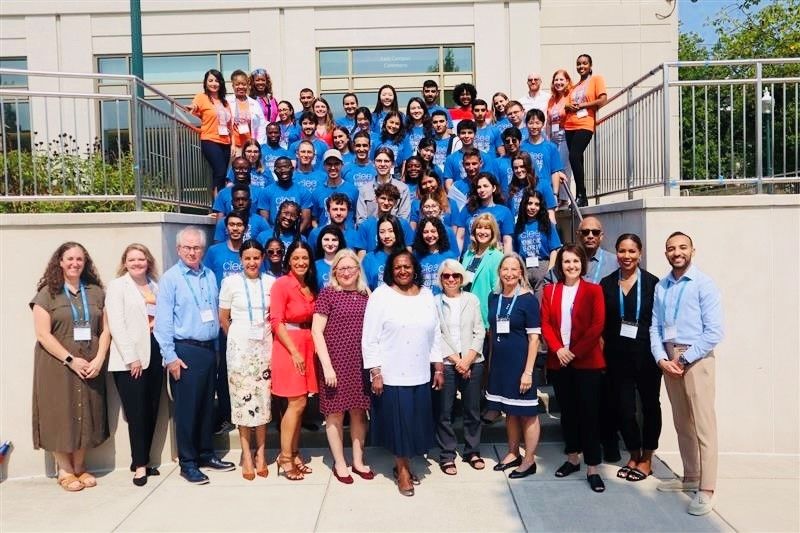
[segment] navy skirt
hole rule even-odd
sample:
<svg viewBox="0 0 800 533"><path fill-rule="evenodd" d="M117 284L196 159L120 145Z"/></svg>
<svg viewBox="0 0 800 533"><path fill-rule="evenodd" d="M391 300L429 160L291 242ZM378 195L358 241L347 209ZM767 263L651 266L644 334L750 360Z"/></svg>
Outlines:
<svg viewBox="0 0 800 533"><path fill-rule="evenodd" d="M407 458L426 454L434 444L434 432L430 383L414 386L393 386L385 385L381 396L372 395L371 430L371 444L387 448L394 456Z"/></svg>

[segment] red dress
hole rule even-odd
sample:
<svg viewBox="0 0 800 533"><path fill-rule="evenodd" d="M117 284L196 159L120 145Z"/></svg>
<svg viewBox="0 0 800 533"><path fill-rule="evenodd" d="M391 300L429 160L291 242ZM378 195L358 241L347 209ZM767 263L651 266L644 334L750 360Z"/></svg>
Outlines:
<svg viewBox="0 0 800 533"><path fill-rule="evenodd" d="M323 334L325 342L337 380L337 387L329 387L324 384L324 378L321 368L318 369L320 410L323 415L344 412L351 409L368 409L370 405L368 382L364 376L362 350L361 345L363 325L368 296L355 291L345 291L327 287L319 295L316 302L316 313L327 316L327 322Z"/></svg>
<svg viewBox="0 0 800 533"><path fill-rule="evenodd" d="M272 393L277 396L286 397L302 396L310 392L317 392L318 388L314 360L315 351L310 329L316 300L313 295L305 296L301 291L300 283L294 275L290 274L278 278L272 286L270 298L270 322L274 337L271 367L272 371ZM284 324L290 337L305 361L305 374L301 375L297 370L288 351L275 333L279 324Z"/></svg>

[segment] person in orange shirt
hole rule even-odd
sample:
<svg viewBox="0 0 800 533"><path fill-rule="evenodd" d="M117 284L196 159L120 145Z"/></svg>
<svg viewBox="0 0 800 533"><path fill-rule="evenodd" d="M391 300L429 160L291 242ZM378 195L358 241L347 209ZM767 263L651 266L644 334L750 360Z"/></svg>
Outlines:
<svg viewBox="0 0 800 533"><path fill-rule="evenodd" d="M560 69L553 74L551 82L551 93L547 109L547 137L557 146L560 158L567 178L563 186L567 189L571 186L569 182L572 176L572 171L569 164L569 154L564 127L566 116L565 106L569 101L569 94L573 87L571 78L566 70ZM559 206L567 205L568 196L564 188L557 186L553 189L558 193Z"/></svg>
<svg viewBox="0 0 800 533"><path fill-rule="evenodd" d="M232 125L232 114L226 98L226 90L224 80L221 73L215 69L210 69L205 73L203 83L203 92L197 94L190 105L184 108L190 113L201 119L200 130L201 150L212 170L212 184L215 195L226 186L226 176L231 150L231 139L230 132Z"/></svg>
<svg viewBox="0 0 800 533"><path fill-rule="evenodd" d="M607 100L606 86L603 77L598 75L593 75L591 57L587 54L580 54L576 61L576 69L581 79L573 88L569 96L569 101L565 104L566 118L564 124L565 135L569 153L569 158L576 185L576 200L580 208L588 205L585 186L584 175L583 154L589 143L594 132L595 127L597 110L605 104Z"/></svg>

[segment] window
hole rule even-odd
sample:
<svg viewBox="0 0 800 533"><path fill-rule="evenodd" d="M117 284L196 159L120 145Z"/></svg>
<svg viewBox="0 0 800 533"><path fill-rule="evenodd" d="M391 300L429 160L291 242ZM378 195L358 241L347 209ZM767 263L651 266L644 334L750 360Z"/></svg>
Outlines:
<svg viewBox="0 0 800 533"><path fill-rule="evenodd" d="M324 96L337 116L343 114L341 99L346 92L354 92L359 98L359 104L370 108L374 107L377 97L377 89L384 84L392 84L397 91L399 107L404 108L411 97L420 95L422 84L426 79L434 79L440 87L440 105L451 107L453 102L445 98L445 92L449 95L455 85L464 82L474 82L473 49L471 45L395 48L327 49L318 50L319 93Z"/></svg>
<svg viewBox="0 0 800 533"><path fill-rule="evenodd" d="M24 96L2 96L0 100L1 104L0 111L5 145L8 150L31 150L31 122L29 100ZM0 86L7 89L15 89L26 90L28 86L27 75L0 75ZM0 58L0 68L27 70L27 58Z"/></svg>

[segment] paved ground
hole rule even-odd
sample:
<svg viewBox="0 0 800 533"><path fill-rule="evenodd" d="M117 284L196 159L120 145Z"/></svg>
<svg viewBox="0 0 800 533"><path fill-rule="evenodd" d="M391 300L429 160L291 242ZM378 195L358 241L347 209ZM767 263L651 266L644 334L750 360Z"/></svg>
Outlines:
<svg viewBox="0 0 800 533"><path fill-rule="evenodd" d="M722 458L717 511L704 517L693 517L684 512L690 495L656 492L657 481L674 475L662 461L656 465L655 476L637 484L615 479L616 466L604 465L601 470L608 488L604 494L591 494L585 479L585 471L560 480L552 475L563 460L557 443L543 443L537 453L538 474L523 480L508 480L505 475L490 470L504 450L502 445L487 445L482 449L488 468L479 472L460 462L457 477L443 475L432 460L416 459L413 467L423 479L413 498L400 497L391 478L391 456L379 449L369 449L369 458L378 475L373 481L357 480L347 487L331 477L329 453L322 449L308 450L314 472L303 481L291 482L278 476L273 462L268 479L243 480L239 473L210 473L211 485L191 486L179 477L176 465L165 465L144 489L132 486L129 471L114 471L99 478L99 487L68 495L49 478L6 481L0 485L0 531L306 531L778 531L799 531L798 458L735 456ZM231 451L227 458L238 459L238 451ZM665 456L668 462L676 461L676 456Z"/></svg>

